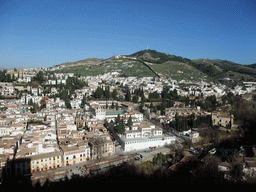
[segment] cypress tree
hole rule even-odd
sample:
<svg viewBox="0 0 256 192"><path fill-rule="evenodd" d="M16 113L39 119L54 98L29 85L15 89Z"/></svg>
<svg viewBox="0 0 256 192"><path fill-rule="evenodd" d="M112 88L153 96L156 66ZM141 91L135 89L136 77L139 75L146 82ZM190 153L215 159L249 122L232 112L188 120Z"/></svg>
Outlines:
<svg viewBox="0 0 256 192"><path fill-rule="evenodd" d="M131 116L131 114L128 120L128 124L127 122L128 127L131 127L133 124Z"/></svg>

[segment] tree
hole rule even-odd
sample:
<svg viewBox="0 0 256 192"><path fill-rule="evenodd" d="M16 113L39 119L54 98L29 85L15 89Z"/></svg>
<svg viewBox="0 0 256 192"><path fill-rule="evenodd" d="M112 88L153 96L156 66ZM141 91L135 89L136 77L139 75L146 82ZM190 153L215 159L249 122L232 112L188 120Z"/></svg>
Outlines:
<svg viewBox="0 0 256 192"><path fill-rule="evenodd" d="M7 82L11 82L12 81L11 78L10 74L7 74L6 76L6 80Z"/></svg>
<svg viewBox="0 0 256 192"><path fill-rule="evenodd" d="M33 105L33 103L32 99L29 99L28 101L28 105Z"/></svg>
<svg viewBox="0 0 256 192"><path fill-rule="evenodd" d="M181 131L180 129L181 121L179 116L177 112L175 115L175 124L176 122L175 126L176 130Z"/></svg>
<svg viewBox="0 0 256 192"><path fill-rule="evenodd" d="M66 99L65 102L66 107L69 109L71 109L72 108L70 102L70 100L68 99Z"/></svg>
<svg viewBox="0 0 256 192"><path fill-rule="evenodd" d="M150 104L150 108L153 108L154 107L152 101Z"/></svg>
<svg viewBox="0 0 256 192"><path fill-rule="evenodd" d="M40 102L41 108L41 109L46 107L46 102L44 98L43 99L42 98Z"/></svg>
<svg viewBox="0 0 256 192"><path fill-rule="evenodd" d="M105 96L107 99L111 97L110 96L109 86L108 86L106 87L105 88Z"/></svg>
<svg viewBox="0 0 256 192"><path fill-rule="evenodd" d="M39 82L37 83L42 84L44 80L44 76L42 71L40 71L36 74L37 75L33 77L33 80Z"/></svg>
<svg viewBox="0 0 256 192"><path fill-rule="evenodd" d="M149 93L149 99L153 98L158 99L159 99L160 96L156 90L155 92L151 93Z"/></svg>
<svg viewBox="0 0 256 192"><path fill-rule="evenodd" d="M116 87L112 92L112 98L116 100L118 99L118 93Z"/></svg>
<svg viewBox="0 0 256 192"><path fill-rule="evenodd" d="M140 107L141 113L143 110L144 105L145 99L144 93L141 98L141 103Z"/></svg>
<svg viewBox="0 0 256 192"><path fill-rule="evenodd" d="M162 95L161 93L162 98L167 98L169 91L170 87L166 85L164 85L163 88Z"/></svg>
<svg viewBox="0 0 256 192"><path fill-rule="evenodd" d="M84 95L82 100L81 103L81 108L84 108L84 106L86 103L86 92L85 95Z"/></svg>
<svg viewBox="0 0 256 192"><path fill-rule="evenodd" d="M130 127L133 125L132 119L130 114L130 116L128 120L127 126Z"/></svg>
<svg viewBox="0 0 256 192"><path fill-rule="evenodd" d="M122 117L122 121L121 119L119 126L118 124L118 132L122 134L125 132L125 124L123 119Z"/></svg>
<svg viewBox="0 0 256 192"><path fill-rule="evenodd" d="M127 87L126 95L125 95L126 97L126 101L129 101L130 103L131 99L131 94L129 89Z"/></svg>
<svg viewBox="0 0 256 192"><path fill-rule="evenodd" d="M15 81L15 77L13 72L12 77L12 81Z"/></svg>
<svg viewBox="0 0 256 192"><path fill-rule="evenodd" d="M212 111L216 110L217 105L218 103L216 99L216 96L214 95L210 95L212 96L208 96L205 102L206 108L207 110Z"/></svg>
<svg viewBox="0 0 256 192"><path fill-rule="evenodd" d="M98 99L102 97L103 97L103 89L102 88L98 86L96 90L94 91L93 96L94 98Z"/></svg>
<svg viewBox="0 0 256 192"><path fill-rule="evenodd" d="M134 103L138 103L138 101L139 97L136 95L132 97L132 102Z"/></svg>
<svg viewBox="0 0 256 192"><path fill-rule="evenodd" d="M189 116L188 125L190 128L194 128L195 123L194 122L195 118L195 114L193 113Z"/></svg>
<svg viewBox="0 0 256 192"><path fill-rule="evenodd" d="M120 124L120 115L118 114L116 121L116 125Z"/></svg>
<svg viewBox="0 0 256 192"><path fill-rule="evenodd" d="M37 103L33 103L33 108L31 110L32 113L36 113L39 109L39 107Z"/></svg>
<svg viewBox="0 0 256 192"><path fill-rule="evenodd" d="M166 103L166 99L164 98L162 98L161 112L161 115L165 115Z"/></svg>

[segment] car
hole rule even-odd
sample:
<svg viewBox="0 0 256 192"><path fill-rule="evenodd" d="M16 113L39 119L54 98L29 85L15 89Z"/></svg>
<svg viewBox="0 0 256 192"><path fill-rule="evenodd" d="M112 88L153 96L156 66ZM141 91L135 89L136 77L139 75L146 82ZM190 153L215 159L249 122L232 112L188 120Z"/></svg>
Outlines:
<svg viewBox="0 0 256 192"><path fill-rule="evenodd" d="M216 148L214 148L210 150L209 153L213 155L214 154L216 153Z"/></svg>

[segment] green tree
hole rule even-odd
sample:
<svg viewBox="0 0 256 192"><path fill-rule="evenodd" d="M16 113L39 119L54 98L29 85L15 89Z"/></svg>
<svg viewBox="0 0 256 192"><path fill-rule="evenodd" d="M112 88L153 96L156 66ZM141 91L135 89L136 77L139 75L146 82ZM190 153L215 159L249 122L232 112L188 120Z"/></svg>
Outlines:
<svg viewBox="0 0 256 192"><path fill-rule="evenodd" d="M93 96L94 98L98 99L103 97L103 89L102 88L98 86L96 90L94 91Z"/></svg>
<svg viewBox="0 0 256 192"><path fill-rule="evenodd" d="M162 98L167 98L169 92L170 86L164 85L163 88L162 95L161 93Z"/></svg>
<svg viewBox="0 0 256 192"><path fill-rule="evenodd" d="M140 107L141 113L143 110L144 105L145 101L145 98L144 93L141 98L141 103Z"/></svg>
<svg viewBox="0 0 256 192"><path fill-rule="evenodd" d="M127 87L126 96L125 94L126 100L127 101L129 101L130 103L131 99L131 94L129 89Z"/></svg>
<svg viewBox="0 0 256 192"><path fill-rule="evenodd" d="M149 93L149 99L153 98L158 99L159 99L160 96L156 90L155 92L151 93Z"/></svg>
<svg viewBox="0 0 256 192"><path fill-rule="evenodd" d="M118 113L117 122L117 131L122 134L123 133L125 132L125 124L123 119L121 120L120 116Z"/></svg>
<svg viewBox="0 0 256 192"><path fill-rule="evenodd" d="M7 82L11 82L12 80L10 74L7 74L6 76L6 80Z"/></svg>
<svg viewBox="0 0 256 192"><path fill-rule="evenodd" d="M108 85L106 88L105 86L105 96L106 98L110 98L110 94L109 87Z"/></svg>
<svg viewBox="0 0 256 192"><path fill-rule="evenodd" d="M205 102L206 108L207 110L212 111L216 110L216 108L218 104L217 100L215 95L210 95L212 96L208 96Z"/></svg>
<svg viewBox="0 0 256 192"><path fill-rule="evenodd" d="M84 95L82 100L81 103L81 108L84 108L84 106L86 103L86 92L85 95Z"/></svg>
<svg viewBox="0 0 256 192"><path fill-rule="evenodd" d="M71 109L72 108L70 102L70 100L68 99L66 99L65 102L66 107L69 109Z"/></svg>
<svg viewBox="0 0 256 192"><path fill-rule="evenodd" d="M41 99L40 103L41 107L41 109L46 107L46 103L45 99Z"/></svg>
<svg viewBox="0 0 256 192"><path fill-rule="evenodd" d="M116 125L119 125L121 121L120 119L120 115L118 114L116 123L118 124Z"/></svg>
<svg viewBox="0 0 256 192"><path fill-rule="evenodd" d="M111 93L113 99L117 100L118 98L118 93L116 88L112 91L112 95Z"/></svg>
<svg viewBox="0 0 256 192"><path fill-rule="evenodd" d="M32 99L29 99L28 101L28 105L33 105L33 103Z"/></svg>
<svg viewBox="0 0 256 192"><path fill-rule="evenodd" d="M134 103L138 103L138 101L139 97L136 95L132 97L132 102Z"/></svg>
<svg viewBox="0 0 256 192"><path fill-rule="evenodd" d="M177 112L175 115L175 124L176 122L175 126L176 130L181 131L181 120Z"/></svg>
<svg viewBox="0 0 256 192"><path fill-rule="evenodd" d="M120 120L119 131L118 129L119 133L123 134L125 131L125 124L123 118L122 118L121 122Z"/></svg>
<svg viewBox="0 0 256 192"><path fill-rule="evenodd" d="M166 103L166 99L164 98L162 98L161 112L161 115L165 115Z"/></svg>
<svg viewBox="0 0 256 192"><path fill-rule="evenodd" d="M12 81L15 81L15 77L13 72L12 77Z"/></svg>
<svg viewBox="0 0 256 192"><path fill-rule="evenodd" d="M127 126L130 127L133 125L132 119L130 114L130 116L128 120Z"/></svg>
<svg viewBox="0 0 256 192"><path fill-rule="evenodd" d="M44 76L42 71L40 71L35 75L37 76L34 76L33 80L39 82L37 83L42 84L44 80Z"/></svg>

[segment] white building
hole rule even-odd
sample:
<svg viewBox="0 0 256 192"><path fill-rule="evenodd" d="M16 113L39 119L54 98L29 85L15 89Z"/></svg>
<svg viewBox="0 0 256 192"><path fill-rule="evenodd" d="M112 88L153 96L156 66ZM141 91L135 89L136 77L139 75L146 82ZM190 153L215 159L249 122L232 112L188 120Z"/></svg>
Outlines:
<svg viewBox="0 0 256 192"><path fill-rule="evenodd" d="M165 145L174 144L176 139L175 136L167 136L163 135L163 132L161 128L156 128L154 124L147 122L142 122L138 127L134 126L129 130L126 131L125 134L124 138L121 138L122 142L122 146L125 152L126 151L134 151L138 150L147 149L151 147L160 147Z"/></svg>
<svg viewBox="0 0 256 192"><path fill-rule="evenodd" d="M74 99L70 101L70 102L72 109L79 109L81 104L81 99Z"/></svg>

